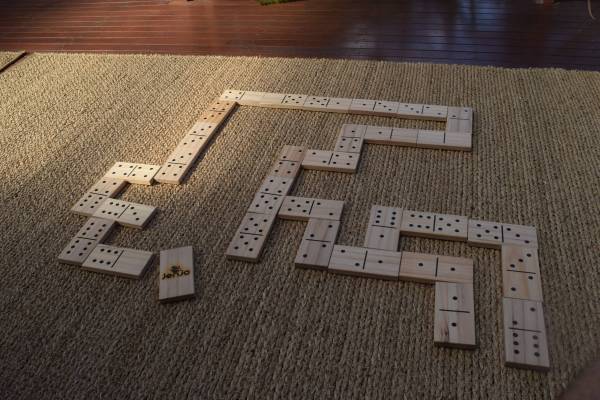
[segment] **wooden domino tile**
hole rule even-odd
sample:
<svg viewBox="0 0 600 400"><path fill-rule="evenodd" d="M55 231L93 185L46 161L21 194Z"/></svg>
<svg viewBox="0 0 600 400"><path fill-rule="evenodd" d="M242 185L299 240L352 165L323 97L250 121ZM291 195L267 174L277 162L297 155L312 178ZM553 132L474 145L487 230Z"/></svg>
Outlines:
<svg viewBox="0 0 600 400"><path fill-rule="evenodd" d="M364 139L366 143L379 144L390 144L392 132L393 128L389 127L373 126L367 126L365 132Z"/></svg>
<svg viewBox="0 0 600 400"><path fill-rule="evenodd" d="M412 147L417 146L417 139L419 130L415 129L401 128L393 128L390 139L391 144L396 145L407 146Z"/></svg>
<svg viewBox="0 0 600 400"><path fill-rule="evenodd" d="M307 148L303 146L285 145L279 155L278 161L285 161L300 162L304 159Z"/></svg>
<svg viewBox="0 0 600 400"><path fill-rule="evenodd" d="M379 205L373 205L370 212L369 225L379 226L392 228L396 229L400 229L401 222L403 214L403 209L396 207L391 207Z"/></svg>
<svg viewBox="0 0 600 400"><path fill-rule="evenodd" d="M282 101L280 106L281 108L302 109L305 102L308 96L307 95L295 94L287 94Z"/></svg>
<svg viewBox="0 0 600 400"><path fill-rule="evenodd" d="M407 252L403 252L401 261L399 279L404 280L426 283L442 282L457 283L473 283L473 260L460 257L441 256L430 254Z"/></svg>
<svg viewBox="0 0 600 400"><path fill-rule="evenodd" d="M102 218L106 219L113 220L122 225L134 228L142 229L150 220L156 211L155 207L120 200L110 199L102 204L94 213L94 217Z"/></svg>
<svg viewBox="0 0 600 400"><path fill-rule="evenodd" d="M240 90L230 89L229 90L225 90L219 99L221 100L228 101L236 101L242 98L245 92Z"/></svg>
<svg viewBox="0 0 600 400"><path fill-rule="evenodd" d="M303 239L304 240L322 241L335 243L340 226L340 222L335 220L329 220L313 218L310 218L304 232Z"/></svg>
<svg viewBox="0 0 600 400"><path fill-rule="evenodd" d="M469 219L468 226L468 243L473 246L486 247L500 249L503 241L502 238L502 224L494 222L490 222L486 221Z"/></svg>
<svg viewBox="0 0 600 400"><path fill-rule="evenodd" d="M110 198L110 197L104 195L96 194L91 192L87 192L75 203L71 209L71 211L77 214L85 216L89 216L93 215L96 211L104 202Z"/></svg>
<svg viewBox="0 0 600 400"><path fill-rule="evenodd" d="M302 268L323 269L327 269L337 235L339 230L340 222L336 221L317 219L309 219L307 226L304 233L303 238L298 250L295 260L295 265Z"/></svg>
<svg viewBox="0 0 600 400"><path fill-rule="evenodd" d="M444 148L448 150L452 150L469 151L472 149L472 136L473 135L469 134L450 132L446 132L444 140Z"/></svg>
<svg viewBox="0 0 600 400"><path fill-rule="evenodd" d="M348 113L349 111L352 100L351 99L343 98L330 98L326 108L326 111L331 112L344 113Z"/></svg>
<svg viewBox="0 0 600 400"><path fill-rule="evenodd" d="M60 262L75 265L81 265L94 248L104 240L112 230L116 224L114 221L112 221L93 217L88 219L81 229L77 233L74 237L62 251L58 258Z"/></svg>
<svg viewBox="0 0 600 400"><path fill-rule="evenodd" d="M337 141L334 148L336 152L359 153L361 152L363 146L363 142L364 142L363 138L347 138L340 136Z"/></svg>
<svg viewBox="0 0 600 400"><path fill-rule="evenodd" d="M282 93L264 93L258 104L261 107L276 108L280 108L281 104L284 99L286 95Z"/></svg>
<svg viewBox="0 0 600 400"><path fill-rule="evenodd" d="M398 111L400 104L399 102L391 101L376 101L374 109L373 114L381 116L394 116Z"/></svg>
<svg viewBox="0 0 600 400"><path fill-rule="evenodd" d="M446 125L446 130L445 128L446 133L461 133L467 135L472 135L472 120L468 119L462 119L448 118Z"/></svg>
<svg viewBox="0 0 600 400"><path fill-rule="evenodd" d="M295 179L299 173L301 166L301 161L293 161L277 160L268 173L269 176L276 176Z"/></svg>
<svg viewBox="0 0 600 400"><path fill-rule="evenodd" d="M531 248L537 248L538 244L536 227L531 226L527 226L511 224L502 224L501 223L470 219L468 223L468 242L470 245L500 249L503 244L519 245Z"/></svg>
<svg viewBox="0 0 600 400"><path fill-rule="evenodd" d="M284 199L284 196L273 194L257 193L254 198L248 210L250 212L266 214L272 214L276 215L280 208Z"/></svg>
<svg viewBox="0 0 600 400"><path fill-rule="evenodd" d="M242 233L238 231L230 243L226 252L226 257L229 259L233 259L245 261L256 262L258 261L263 248L266 242L268 235L259 235Z"/></svg>
<svg viewBox="0 0 600 400"><path fill-rule="evenodd" d="M326 97L308 96L301 109L311 111L327 111L327 106L331 98Z"/></svg>
<svg viewBox="0 0 600 400"><path fill-rule="evenodd" d="M465 348L473 348L476 346L473 291L473 285L457 283L437 282L435 286L435 304L434 327L434 343L441 346Z"/></svg>
<svg viewBox="0 0 600 400"><path fill-rule="evenodd" d="M367 251L364 268L362 275L366 277L393 280L398 280L401 258L401 253L397 251L391 251L376 249L367 249Z"/></svg>
<svg viewBox="0 0 600 400"><path fill-rule="evenodd" d="M116 162L105 175L105 178L117 179L121 179L129 183L137 184L150 185L152 184L154 177L160 168L160 166L154 165L132 163Z"/></svg>
<svg viewBox="0 0 600 400"><path fill-rule="evenodd" d="M425 119L441 121L446 121L448 112L448 106L430 105L424 105L422 114Z"/></svg>
<svg viewBox="0 0 600 400"><path fill-rule="evenodd" d="M540 270L538 254L537 248L528 248L516 245L503 245L501 249L501 260L502 270L519 272L540 274Z"/></svg>
<svg viewBox="0 0 600 400"><path fill-rule="evenodd" d="M536 248L528 248L517 245L503 245L501 250L501 265L503 277L503 291L504 297L539 301L543 301L539 263L538 256Z"/></svg>
<svg viewBox="0 0 600 400"><path fill-rule="evenodd" d="M90 271L137 279L141 277L149 264L153 256L152 252L117 247L99 244L92 251L82 265L82 269Z"/></svg>
<svg viewBox="0 0 600 400"><path fill-rule="evenodd" d="M313 149L307 151L306 155L302 163L302 167L305 169L351 173L355 172L357 168L360 154L356 153L337 152L318 150L311 150Z"/></svg>
<svg viewBox="0 0 600 400"><path fill-rule="evenodd" d="M340 133L339 137L350 138L364 138L366 131L367 127L366 125L350 124L343 124Z"/></svg>
<svg viewBox="0 0 600 400"><path fill-rule="evenodd" d="M413 281L423 283L434 283L436 279L438 257L435 255L409 252L404 251L402 254L399 277L402 280Z"/></svg>
<svg viewBox="0 0 600 400"><path fill-rule="evenodd" d="M444 149L445 131L431 130L419 130L417 137L417 147L433 149Z"/></svg>
<svg viewBox="0 0 600 400"><path fill-rule="evenodd" d="M438 214L418 211L404 210L402 218L401 233L405 235L428 237L438 239L461 241L467 241L468 233L468 218L464 216L444 214Z"/></svg>
<svg viewBox="0 0 600 400"><path fill-rule="evenodd" d="M402 118L417 119L422 118L423 110L423 106L424 105L420 104L400 103L398 108L397 115Z"/></svg>
<svg viewBox="0 0 600 400"><path fill-rule="evenodd" d="M328 269L329 272L373 278L381 279L394 280L398 279L401 255L400 252L370 249L356 247L335 245L330 261Z"/></svg>
<svg viewBox="0 0 600 400"><path fill-rule="evenodd" d="M333 249L333 242L320 241L306 240L302 240L294 261L296 267L303 268L327 270Z"/></svg>
<svg viewBox="0 0 600 400"><path fill-rule="evenodd" d="M172 184L180 184L183 180L186 175L191 168L194 163L183 164L169 163L165 163L160 169L158 173L155 176L155 180L161 183Z"/></svg>
<svg viewBox="0 0 600 400"><path fill-rule="evenodd" d="M310 149L307 152L302 162L302 167L306 169L326 170L330 162L333 155L333 151L317 150Z"/></svg>
<svg viewBox="0 0 600 400"><path fill-rule="evenodd" d="M509 224L502 224L502 231L503 243L507 244L527 246L528 247L537 247L538 245L536 228L532 226L528 226Z"/></svg>
<svg viewBox="0 0 600 400"><path fill-rule="evenodd" d="M512 270L502 269L503 283L503 296L509 298L523 299L526 300L543 301L541 282L541 278L540 273L514 271Z"/></svg>
<svg viewBox="0 0 600 400"><path fill-rule="evenodd" d="M193 126L189 130L186 135L190 135L206 137L211 137L219 127L219 124L211 122L207 122L202 120L195 122Z"/></svg>
<svg viewBox="0 0 600 400"><path fill-rule="evenodd" d="M468 283L473 283L473 260L468 258L444 256L438 256L435 280L439 282Z"/></svg>
<svg viewBox="0 0 600 400"><path fill-rule="evenodd" d="M451 119L461 119L472 120L473 118L473 109L468 107L448 107L448 118Z"/></svg>
<svg viewBox="0 0 600 400"><path fill-rule="evenodd" d="M235 107L237 103L236 101L232 101L222 100L219 99L210 104L207 110L209 111L213 111L225 113L230 113Z"/></svg>
<svg viewBox="0 0 600 400"><path fill-rule="evenodd" d="M280 208L278 215L280 218L296 220L307 220L310 218L314 218L338 221L340 220L343 209L343 201L317 199L311 198L306 198L291 196L286 196Z"/></svg>
<svg viewBox="0 0 600 400"><path fill-rule="evenodd" d="M549 369L549 359L547 343L547 338L542 303L533 301L504 298L503 303L505 350L505 362L507 366L514 367L540 370L544 371Z"/></svg>
<svg viewBox="0 0 600 400"><path fill-rule="evenodd" d="M195 296L194 278L194 271L193 248L190 246L160 251L159 288L159 302L176 301L191 298Z"/></svg>
<svg viewBox="0 0 600 400"><path fill-rule="evenodd" d="M255 106L259 105L265 93L266 92L249 91L247 91L237 100L238 104L246 106Z"/></svg>
<svg viewBox="0 0 600 400"><path fill-rule="evenodd" d="M366 114L372 114L374 110L375 106L375 100L361 99L352 99L349 109L349 113Z"/></svg>
<svg viewBox="0 0 600 400"><path fill-rule="evenodd" d="M331 257L328 268L329 273L330 272L342 274L357 275L362 276L364 272L364 268L368 249L348 246L335 245Z"/></svg>
<svg viewBox="0 0 600 400"><path fill-rule="evenodd" d="M392 251L397 251L400 239L400 231L397 229L379 226L369 226L365 237L364 246L369 249L376 249Z"/></svg>
<svg viewBox="0 0 600 400"><path fill-rule="evenodd" d="M229 110L227 111L216 111L209 110L202 112L198 119L198 122L209 124L214 124L218 126L226 119L229 114Z"/></svg>
<svg viewBox="0 0 600 400"><path fill-rule="evenodd" d="M294 178L288 178L277 176L267 176L263 181L258 191L260 193L272 194L285 196L289 193L294 183Z"/></svg>
<svg viewBox="0 0 600 400"><path fill-rule="evenodd" d="M100 195L112 198L118 194L127 186L127 182L121 179L116 179L103 177L90 188L89 193Z"/></svg>
<svg viewBox="0 0 600 400"><path fill-rule="evenodd" d="M276 215L274 214L268 214L260 213L248 212L244 217L238 229L239 233L247 234L262 235L268 235L274 223Z"/></svg>

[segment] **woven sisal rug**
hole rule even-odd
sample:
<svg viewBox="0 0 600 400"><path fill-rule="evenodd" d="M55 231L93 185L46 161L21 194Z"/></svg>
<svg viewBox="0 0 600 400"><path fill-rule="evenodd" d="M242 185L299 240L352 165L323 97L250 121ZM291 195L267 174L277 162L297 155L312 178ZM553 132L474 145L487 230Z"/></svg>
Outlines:
<svg viewBox="0 0 600 400"><path fill-rule="evenodd" d="M360 398L535 399L556 397L580 369L600 354L600 73L354 61L250 58L31 54L0 75L0 212L2 249L0 303L0 397L13 399L48 398ZM548 374L503 367L500 252L459 243L403 237L402 250L471 257L475 260L476 329L479 345L475 351L435 348L433 342L433 288L411 282L388 282L294 269L293 261L305 224L278 221L259 264L225 261L224 252L253 196L281 147L290 143L331 150L341 124L350 122L438 129L442 123L245 107L237 109L183 186L130 187L122 198L159 207L160 211L146 230L118 229L109 243L152 251L192 244L197 252L197 299L168 305L159 304L156 265L139 282L91 273L57 263L57 255L85 221L68 209L116 160L161 164L200 112L226 88L471 106L475 109L473 153L366 145L357 174L303 172L293 194L346 201L338 244L362 245L371 205L380 204L537 226L551 366Z"/></svg>

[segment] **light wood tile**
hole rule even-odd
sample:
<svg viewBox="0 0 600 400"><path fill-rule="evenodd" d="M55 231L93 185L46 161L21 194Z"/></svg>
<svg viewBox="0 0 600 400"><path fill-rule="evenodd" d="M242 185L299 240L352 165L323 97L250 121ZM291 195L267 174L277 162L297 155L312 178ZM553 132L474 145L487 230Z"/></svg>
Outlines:
<svg viewBox="0 0 600 400"><path fill-rule="evenodd" d="M403 209L402 208L377 205L373 205L370 212L369 225L379 226L392 228L396 229L400 229L401 221L402 221Z"/></svg>
<svg viewBox="0 0 600 400"><path fill-rule="evenodd" d="M327 111L327 106L331 98L327 97L308 96L301 109L312 111Z"/></svg>
<svg viewBox="0 0 600 400"><path fill-rule="evenodd" d="M183 164L169 163L165 163L158 172L155 176L155 180L161 183L174 184L180 184L194 163Z"/></svg>
<svg viewBox="0 0 600 400"><path fill-rule="evenodd" d="M424 105L420 104L400 103L398 110L397 115L402 118L421 118L423 113L423 106Z"/></svg>
<svg viewBox="0 0 600 400"><path fill-rule="evenodd" d="M97 194L108 197L114 197L120 193L127 185L127 182L121 179L116 179L103 177L90 188L89 193Z"/></svg>
<svg viewBox="0 0 600 400"><path fill-rule="evenodd" d="M424 283L434 283L436 280L437 256L428 254L408 252L404 251L402 255L399 278L402 280L414 281Z"/></svg>
<svg viewBox="0 0 600 400"><path fill-rule="evenodd" d="M286 95L282 93L265 93L261 99L259 105L259 106L263 107L280 108L281 104L284 99Z"/></svg>
<svg viewBox="0 0 600 400"><path fill-rule="evenodd" d="M390 144L392 132L392 127L371 126L367 126L366 131L364 136L365 142L375 144Z"/></svg>
<svg viewBox="0 0 600 400"><path fill-rule="evenodd" d="M58 260L62 263L76 265L80 266L86 259L99 242L97 240L74 237L67 245L58 256Z"/></svg>
<svg viewBox="0 0 600 400"><path fill-rule="evenodd" d="M364 267L367 253L367 249L349 246L334 245L332 254L328 268L328 271L336 273L354 275L358 275L360 276L364 274Z"/></svg>
<svg viewBox="0 0 600 400"><path fill-rule="evenodd" d="M330 98L329 102L327 105L326 110L332 112L344 113L348 113L352 100L348 98Z"/></svg>
<svg viewBox="0 0 600 400"><path fill-rule="evenodd" d="M392 144L396 145L409 146L417 146L418 129L397 128L393 128L390 140Z"/></svg>
<svg viewBox="0 0 600 400"><path fill-rule="evenodd" d="M285 145L279 155L279 161L289 161L300 162L304 159L307 148L304 146Z"/></svg>
<svg viewBox="0 0 600 400"><path fill-rule="evenodd" d="M89 216L93 215L96 211L108 198L110 197L89 192L87 192L79 199L71 209L71 211L77 214L85 216Z"/></svg>
<svg viewBox="0 0 600 400"><path fill-rule="evenodd" d="M242 98L245 92L240 90L232 89L228 89L223 92L219 99L221 100L228 101L236 101Z"/></svg>
<svg viewBox="0 0 600 400"><path fill-rule="evenodd" d="M245 215L238 229L239 232L245 234L264 235L268 235L275 221L276 214L268 214L248 212Z"/></svg>
<svg viewBox="0 0 600 400"><path fill-rule="evenodd" d="M550 366L547 342L547 335L544 320L542 303L532 301L503 298L504 325L505 351L505 361L507 366L547 371Z"/></svg>
<svg viewBox="0 0 600 400"><path fill-rule="evenodd" d="M125 201L121 200L109 199L98 208L93 215L95 217L113 220L122 225L135 228L142 229L150 220L156 211L155 207Z"/></svg>
<svg viewBox="0 0 600 400"><path fill-rule="evenodd" d="M298 250L295 260L295 267L327 270L333 249L333 242L308 240L303 239Z"/></svg>
<svg viewBox="0 0 600 400"><path fill-rule="evenodd" d="M266 242L268 235L254 235L237 232L230 243L225 255L229 259L234 259L253 262L258 261L263 248Z"/></svg>
<svg viewBox="0 0 600 400"><path fill-rule="evenodd" d="M391 116L397 114L400 104L399 102L389 101L376 101L375 106L373 112L375 115L386 116Z"/></svg>
<svg viewBox="0 0 600 400"><path fill-rule="evenodd" d="M331 160L329 164L328 170L332 171L341 172L351 173L355 172L357 168L360 155L355 153L333 152Z"/></svg>
<svg viewBox="0 0 600 400"><path fill-rule="evenodd" d="M369 277L381 279L398 280L401 257L401 253L396 251L391 251L372 249L367 250L363 275Z"/></svg>
<svg viewBox="0 0 600 400"><path fill-rule="evenodd" d="M503 297L539 301L543 301L541 282L540 274L538 273L518 272L504 269L502 272L503 278Z"/></svg>
<svg viewBox="0 0 600 400"><path fill-rule="evenodd" d="M473 260L468 258L444 256L438 256L437 265L436 281L439 282L466 283L473 283Z"/></svg>
<svg viewBox="0 0 600 400"><path fill-rule="evenodd" d="M302 162L302 167L306 169L328 170L329 164L333 155L333 151L317 150L311 149L307 151L303 161Z"/></svg>
<svg viewBox="0 0 600 400"><path fill-rule="evenodd" d="M351 138L364 138L367 127L366 125L352 124L343 124L340 133L340 137Z"/></svg>
<svg viewBox="0 0 600 400"><path fill-rule="evenodd" d="M432 105L424 105L422 114L424 118L431 120L446 121L447 116L448 112L448 106Z"/></svg>
<svg viewBox="0 0 600 400"><path fill-rule="evenodd" d="M372 114L374 110L375 104L375 100L363 99L352 99L349 109L349 113L363 114L367 113Z"/></svg>
<svg viewBox="0 0 600 400"><path fill-rule="evenodd" d="M536 228L532 226L528 226L509 224L502 224L503 242L507 244L520 245L531 247L537 247L538 245Z"/></svg>
<svg viewBox="0 0 600 400"><path fill-rule="evenodd" d="M310 211L310 217L315 218L340 221L344 203L345 202L334 200L314 199L314 202Z"/></svg>
<svg viewBox="0 0 600 400"><path fill-rule="evenodd" d="M437 149L444 148L445 131L429 130L419 130L417 138L417 146L423 148Z"/></svg>
<svg viewBox="0 0 600 400"><path fill-rule="evenodd" d="M191 298L195 296L194 278L194 269L193 248L190 246L160 251L159 291L159 302L176 301Z"/></svg>
<svg viewBox="0 0 600 400"><path fill-rule="evenodd" d="M331 242L334 243L336 240L340 225L340 221L313 218L309 218L303 237L303 240L311 240Z"/></svg>
<svg viewBox="0 0 600 400"><path fill-rule="evenodd" d="M472 349L476 347L476 341L474 313L468 313L452 311L443 311L436 308L434 318L434 341L435 345L447 347L453 347L467 349Z"/></svg>
<svg viewBox="0 0 600 400"><path fill-rule="evenodd" d="M246 91L241 97L238 101L238 104L248 106L255 106L259 105L265 93L265 92L250 91Z"/></svg>
<svg viewBox="0 0 600 400"><path fill-rule="evenodd" d="M299 161L282 161L280 160L275 162L275 163L267 175L283 177L288 178L292 178L292 179L296 178L300 170L301 164Z"/></svg>
<svg viewBox="0 0 600 400"><path fill-rule="evenodd" d="M287 94L284 98L281 103L281 107L284 108L298 109L302 109L305 102L308 96L307 95L297 94Z"/></svg>
<svg viewBox="0 0 600 400"><path fill-rule="evenodd" d="M115 179L125 179L132 173L136 166L136 164L132 163L121 162L117 162L106 172L105 177Z"/></svg>
<svg viewBox="0 0 600 400"><path fill-rule="evenodd" d="M426 212L408 210L404 210L402 216L402 220L400 228L402 235L421 236L429 236L434 232L435 214Z"/></svg>
<svg viewBox="0 0 600 400"><path fill-rule="evenodd" d="M363 138L347 138L340 136L337 141L334 148L337 152L360 153L362 149L363 145Z"/></svg>
<svg viewBox="0 0 600 400"><path fill-rule="evenodd" d="M502 270L509 271L523 272L539 274L540 272L538 253L536 248L528 248L516 245L502 245L501 252L502 266Z"/></svg>
<svg viewBox="0 0 600 400"><path fill-rule="evenodd" d="M468 226L468 244L475 246L486 247L500 249L502 244L502 224L499 223L486 221L469 219Z"/></svg>
<svg viewBox="0 0 600 400"><path fill-rule="evenodd" d="M139 164L135 164L135 168L127 178L126 177L127 182L134 184L151 185L154 179L154 177L160 169L160 165Z"/></svg>
<svg viewBox="0 0 600 400"><path fill-rule="evenodd" d="M369 249L378 249L392 251L397 251L400 238L400 232L398 229L379 226L369 226L365 237L364 246Z"/></svg>
<svg viewBox="0 0 600 400"><path fill-rule="evenodd" d="M272 194L257 193L254 198L248 210L250 212L256 213L271 214L277 214L283 202L284 196Z"/></svg>
<svg viewBox="0 0 600 400"><path fill-rule="evenodd" d="M446 132L444 142L444 148L449 150L470 151L472 150L472 134L457 133L451 132Z"/></svg>
<svg viewBox="0 0 600 400"><path fill-rule="evenodd" d="M259 193L263 193L281 195L287 195L290 191L294 183L294 177L288 178L277 176L267 176L261 185L258 191Z"/></svg>
<svg viewBox="0 0 600 400"><path fill-rule="evenodd" d="M311 212L315 199L311 198L305 198L293 196L285 196L277 216L284 219L301 220L305 221L309 219Z"/></svg>
<svg viewBox="0 0 600 400"><path fill-rule="evenodd" d="M116 225L115 221L108 220L100 218L92 217L91 216L77 233L74 237L79 238L93 240L100 243L109 235Z"/></svg>
<svg viewBox="0 0 600 400"><path fill-rule="evenodd" d="M462 241L467 241L468 233L468 218L465 216L442 214L435 214L434 231L430 237L440 239Z"/></svg>
<svg viewBox="0 0 600 400"><path fill-rule="evenodd" d="M153 256L152 252L123 248L99 244L94 249L87 258L82 265L82 269L95 272L110 274L127 278L139 279L147 268Z"/></svg>

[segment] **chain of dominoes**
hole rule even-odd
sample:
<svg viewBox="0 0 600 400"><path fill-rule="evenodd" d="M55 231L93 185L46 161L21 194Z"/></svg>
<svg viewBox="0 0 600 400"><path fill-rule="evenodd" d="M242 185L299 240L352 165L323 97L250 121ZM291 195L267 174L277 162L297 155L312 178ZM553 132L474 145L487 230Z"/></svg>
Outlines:
<svg viewBox="0 0 600 400"><path fill-rule="evenodd" d="M62 251L58 258L60 262L77 265L86 270L129 278L139 279L150 264L153 257L152 252L106 245L104 241L117 224L142 230L156 213L155 207L115 199L128 184L151 185L155 180L162 183L180 184L199 156L209 144L212 137L236 106L235 102L215 100L186 134L162 166L121 162L115 163L104 176L83 195L71 209L71 211L89 218L81 229ZM170 301L193 297L195 292L193 275L194 267L192 247L183 247L161 251L160 257L159 294L159 301Z"/></svg>

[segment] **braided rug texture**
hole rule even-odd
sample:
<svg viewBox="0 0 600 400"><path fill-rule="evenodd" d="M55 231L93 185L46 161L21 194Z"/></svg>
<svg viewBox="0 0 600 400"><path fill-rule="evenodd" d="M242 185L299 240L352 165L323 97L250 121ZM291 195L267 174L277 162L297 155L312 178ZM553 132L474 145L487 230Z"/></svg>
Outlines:
<svg viewBox="0 0 600 400"><path fill-rule="evenodd" d="M582 367L600 355L600 73L548 69L516 69L343 60L117 55L31 54L0 75L0 219L2 226L2 286L0 292L0 397L8 399L59 398L69 399L226 398L515 399L554 399ZM110 236L108 244L155 251L187 245L195 246L197 298L168 305L159 304L157 263L138 281L87 272L57 262L57 255L86 220L68 210L115 161L161 164L208 104L227 88L469 106L475 108L473 153L371 145L364 147L357 174L303 171L292 194L346 201L338 244L362 245L371 205L401 206L413 210L458 214L493 221L532 225L538 228L545 312L552 369L547 374L504 367L500 251L471 247L462 243L402 237L401 250L474 258L477 349L473 351L438 348L433 345L434 288L430 285L365 279L296 269L293 262L305 225L301 222L277 221L259 264L225 260L224 253L255 193L283 145L292 144L332 150L340 127L344 122L442 130L443 123L311 112L238 107L183 185L130 186L120 198L159 207L159 212L144 231L120 228Z"/></svg>

